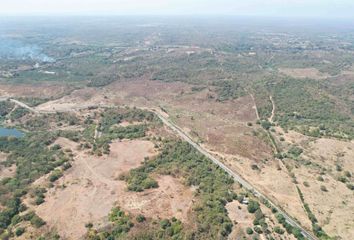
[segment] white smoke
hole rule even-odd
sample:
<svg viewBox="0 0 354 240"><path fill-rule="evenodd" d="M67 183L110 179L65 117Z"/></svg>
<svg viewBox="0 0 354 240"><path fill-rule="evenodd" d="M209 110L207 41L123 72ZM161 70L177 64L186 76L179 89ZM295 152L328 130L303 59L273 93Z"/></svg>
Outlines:
<svg viewBox="0 0 354 240"><path fill-rule="evenodd" d="M54 62L55 60L54 58L50 57L44 53L40 47L36 45L24 44L21 42L16 40L10 39L0 38L0 58L6 59L23 60L31 60L43 62Z"/></svg>

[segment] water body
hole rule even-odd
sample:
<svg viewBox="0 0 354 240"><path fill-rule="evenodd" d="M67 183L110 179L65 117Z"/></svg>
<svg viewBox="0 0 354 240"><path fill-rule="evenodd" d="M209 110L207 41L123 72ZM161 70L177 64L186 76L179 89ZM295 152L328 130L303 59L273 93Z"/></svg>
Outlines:
<svg viewBox="0 0 354 240"><path fill-rule="evenodd" d="M12 128L4 128L0 127L0 137L7 136L11 136L16 137L18 138L23 136L24 134L24 133L16 129Z"/></svg>

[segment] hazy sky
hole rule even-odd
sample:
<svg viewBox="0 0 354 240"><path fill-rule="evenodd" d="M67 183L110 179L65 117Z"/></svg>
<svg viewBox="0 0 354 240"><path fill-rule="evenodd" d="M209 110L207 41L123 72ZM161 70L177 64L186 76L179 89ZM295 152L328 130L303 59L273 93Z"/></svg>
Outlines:
<svg viewBox="0 0 354 240"><path fill-rule="evenodd" d="M151 14L155 15L166 14L214 14L239 15L280 16L335 17L354 18L354 0L0 0L0 15L24 14L28 15L37 14L60 14L64 13L75 14L92 14L97 13L126 14Z"/></svg>

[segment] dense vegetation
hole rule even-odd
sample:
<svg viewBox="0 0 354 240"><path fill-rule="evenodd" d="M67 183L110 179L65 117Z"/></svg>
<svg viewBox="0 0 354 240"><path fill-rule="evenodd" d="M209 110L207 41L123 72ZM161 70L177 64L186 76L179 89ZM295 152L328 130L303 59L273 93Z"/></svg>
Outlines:
<svg viewBox="0 0 354 240"><path fill-rule="evenodd" d="M14 107L14 104L12 102L8 101L0 101L0 119L4 117L11 112L11 111Z"/></svg>
<svg viewBox="0 0 354 240"><path fill-rule="evenodd" d="M354 138L354 122L350 114L349 114L339 106L340 103L336 102L329 94L324 91L325 87L319 83L309 79L301 80L287 78L279 82L275 83L269 87L275 100L276 106L276 120L283 128L293 128L305 134L316 137L325 136L332 136L342 138Z"/></svg>

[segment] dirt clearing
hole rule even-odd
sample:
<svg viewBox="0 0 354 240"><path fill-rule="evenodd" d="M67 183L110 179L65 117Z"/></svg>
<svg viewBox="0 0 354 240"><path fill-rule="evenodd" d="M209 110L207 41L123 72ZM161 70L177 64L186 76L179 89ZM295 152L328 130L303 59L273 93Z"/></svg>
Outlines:
<svg viewBox="0 0 354 240"><path fill-rule="evenodd" d="M117 204L133 214L142 214L147 217L161 219L175 217L183 222L188 222L188 214L190 213L193 202L193 190L185 186L177 179L171 176L159 176L156 180L158 181L159 187L155 189L150 189L140 193L132 192L126 192L124 196L119 197Z"/></svg>
<svg viewBox="0 0 354 240"><path fill-rule="evenodd" d="M1 164L4 160L5 161L8 155L9 154L7 154L0 152L0 180L1 180L8 177L13 177L16 173L16 165L14 164L9 167L5 167L5 166Z"/></svg>
<svg viewBox="0 0 354 240"><path fill-rule="evenodd" d="M279 68L279 72L294 78L307 78L319 80L321 79L325 79L329 77L330 77L330 75L325 73L320 72L318 69L314 68Z"/></svg>
<svg viewBox="0 0 354 240"><path fill-rule="evenodd" d="M230 218L234 225L231 234L230 234L228 239L233 240L231 239L236 239L243 234L243 230L247 228L248 227L252 227L253 225L253 221L254 217L252 214L248 213L247 206L242 204L235 200L231 202L226 204L226 208L228 212L229 218Z"/></svg>
<svg viewBox="0 0 354 240"><path fill-rule="evenodd" d="M85 224L89 222L96 224L101 223L108 214L119 198L125 197L125 182L115 180L118 175L131 169L139 166L146 156L152 156L156 154L153 143L148 141L136 140L131 141L113 142L110 147L111 152L108 156L98 157L92 156L85 153L75 151L75 147L71 149L77 154L73 163L73 167L66 172L63 177L58 180L55 187L49 190L46 195L45 202L36 208L37 214L45 220L49 226L56 228L61 236L68 239L79 239L86 231ZM76 146L76 143L62 139L58 141L66 148L72 146Z"/></svg>

